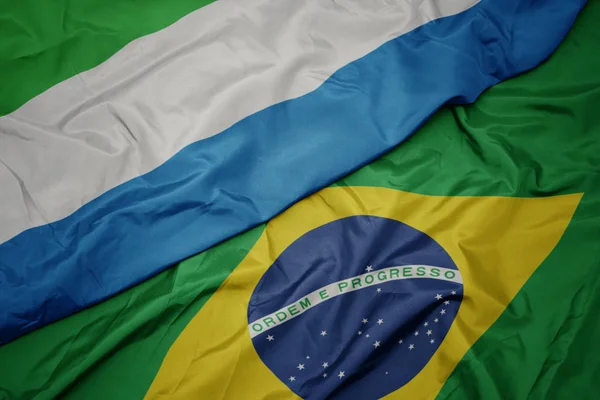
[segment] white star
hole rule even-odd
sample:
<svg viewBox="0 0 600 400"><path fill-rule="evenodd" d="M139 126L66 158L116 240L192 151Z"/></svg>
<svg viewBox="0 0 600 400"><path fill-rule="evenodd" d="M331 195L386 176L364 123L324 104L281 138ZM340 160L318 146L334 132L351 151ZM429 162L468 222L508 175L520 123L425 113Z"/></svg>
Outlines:
<svg viewBox="0 0 600 400"><path fill-rule="evenodd" d="M435 318L434 321L436 323L438 323L439 319L437 318Z"/></svg>
<svg viewBox="0 0 600 400"><path fill-rule="evenodd" d="M365 336L368 338L371 336L368 334Z"/></svg>
<svg viewBox="0 0 600 400"><path fill-rule="evenodd" d="M323 368L327 368L329 366L327 362L324 362L322 365Z"/></svg>
<svg viewBox="0 0 600 400"><path fill-rule="evenodd" d="M385 374L388 375L388 372L386 370Z"/></svg>
<svg viewBox="0 0 600 400"><path fill-rule="evenodd" d="M272 335L268 335L266 339L269 341L273 341L274 340L274 336Z"/></svg>
<svg viewBox="0 0 600 400"><path fill-rule="evenodd" d="M296 380L294 376L292 376L289 378L289 382L290 381L292 382Z"/></svg>
<svg viewBox="0 0 600 400"><path fill-rule="evenodd" d="M403 340L401 340L403 339L399 340L398 344L399 342L399 344L403 344Z"/></svg>
<svg viewBox="0 0 600 400"><path fill-rule="evenodd" d="M429 326L428 325L428 322L426 322L422 325L425 327Z"/></svg>
<svg viewBox="0 0 600 400"><path fill-rule="evenodd" d="M377 292L380 293L381 292L381 288L377 288Z"/></svg>
<svg viewBox="0 0 600 400"><path fill-rule="evenodd" d="M324 373L323 376L325 379L327 377L327 373Z"/></svg>
<svg viewBox="0 0 600 400"><path fill-rule="evenodd" d="M428 335L428 336L432 334L432 330L428 330L426 334Z"/></svg>
<svg viewBox="0 0 600 400"><path fill-rule="evenodd" d="M301 370L305 369L304 364L300 364L296 367L300 370Z"/></svg>
<svg viewBox="0 0 600 400"><path fill-rule="evenodd" d="M380 346L380 341L376 341L376 342L372 345L376 348Z"/></svg>
<svg viewBox="0 0 600 400"><path fill-rule="evenodd" d="M438 300L442 299L442 295L440 294L436 294L435 299Z"/></svg>
<svg viewBox="0 0 600 400"><path fill-rule="evenodd" d="M383 324L383 319L378 319L377 324L379 325Z"/></svg>
<svg viewBox="0 0 600 400"><path fill-rule="evenodd" d="M409 350L415 349L413 348L415 347L414 344L410 344L408 348L409 348Z"/></svg>
<svg viewBox="0 0 600 400"><path fill-rule="evenodd" d="M431 339L430 342L432 344L436 341L433 339Z"/></svg>
<svg viewBox="0 0 600 400"><path fill-rule="evenodd" d="M456 295L456 291L452 291L451 293L452 295Z"/></svg>
<svg viewBox="0 0 600 400"><path fill-rule="evenodd" d="M358 335L362 335L362 331L359 330L357 333Z"/></svg>
<svg viewBox="0 0 600 400"><path fill-rule="evenodd" d="M443 308L440 312L441 315L444 315L446 312L445 308L444 310Z"/></svg>
<svg viewBox="0 0 600 400"><path fill-rule="evenodd" d="M327 335L327 331L323 330L325 331L321 331L320 335L322 336L326 336Z"/></svg>
<svg viewBox="0 0 600 400"><path fill-rule="evenodd" d="M450 303L451 302L447 300L445 301L444 302L445 305L449 305Z"/></svg>
<svg viewBox="0 0 600 400"><path fill-rule="evenodd" d="M418 336L419 335L419 331L415 331L414 336Z"/></svg>
<svg viewBox="0 0 600 400"><path fill-rule="evenodd" d="M341 380L342 377L345 377L345 371L340 371L338 375L338 376Z"/></svg>
<svg viewBox="0 0 600 400"><path fill-rule="evenodd" d="M370 265L366 267L366 271L369 272L371 272L373 270L372 265L371 267Z"/></svg>
<svg viewBox="0 0 600 400"><path fill-rule="evenodd" d="M307 356L306 359L310 359L310 356Z"/></svg>
<svg viewBox="0 0 600 400"><path fill-rule="evenodd" d="M362 321L363 325L364 324L368 323L368 319L367 318L363 318Z"/></svg>

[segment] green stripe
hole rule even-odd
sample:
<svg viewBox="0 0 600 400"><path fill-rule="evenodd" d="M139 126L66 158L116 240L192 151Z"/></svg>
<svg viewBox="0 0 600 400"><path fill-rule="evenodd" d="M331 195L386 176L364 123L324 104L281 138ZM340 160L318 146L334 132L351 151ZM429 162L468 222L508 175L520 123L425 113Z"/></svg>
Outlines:
<svg viewBox="0 0 600 400"><path fill-rule="evenodd" d="M600 389L597 377L600 364L596 355L600 353L600 319L596 318L600 297L597 289L600 273L600 219L600 117L597 106L600 102L600 57L597 53L600 41L595 24L600 18L600 1L592 1L583 12L565 42L548 62L530 73L492 88L475 105L442 110L410 140L377 161L340 181L337 185L377 185L427 194L446 195L498 195L534 197L585 191L582 202L562 241L525 286L496 324L481 338L458 366L440 394L439 399L485 398L588 398ZM60 393L63 398L82 399L135 399L143 396L169 347L188 322L249 250L264 228L260 227L220 245L104 303L28 335L0 348L0 399L52 399Z"/></svg>
<svg viewBox="0 0 600 400"><path fill-rule="evenodd" d="M105 61L131 41L164 28L193 11L213 2L215 0L147 0L143 1L125 0L44 0L0 0L0 115L5 115L15 110L29 100L56 84Z"/></svg>

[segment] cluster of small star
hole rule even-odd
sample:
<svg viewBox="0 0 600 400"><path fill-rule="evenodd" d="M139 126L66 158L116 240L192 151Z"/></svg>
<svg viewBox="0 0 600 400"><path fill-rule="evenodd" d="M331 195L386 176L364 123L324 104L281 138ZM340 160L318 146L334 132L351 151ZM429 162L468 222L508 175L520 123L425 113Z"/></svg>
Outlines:
<svg viewBox="0 0 600 400"><path fill-rule="evenodd" d="M418 344L418 336L425 337L430 346L436 343L435 338L430 338L434 333L435 327L440 321L446 313L446 308L442 308L439 312L439 316L437 316L431 320L423 323L422 328L417 329L410 335L399 340L398 345L405 345L409 352L414 350ZM360 336L373 341L372 345L374 350L382 346L382 340L371 340L371 334L377 335L372 329L370 334L367 331L370 323L368 318L366 317L359 322L362 328L357 331L356 335ZM298 363L295 367L298 374L305 370L310 361L310 356L306 356L304 361ZM323 378L328 378L329 374L327 371L330 366L329 362L324 361L318 365L321 370ZM450 300L445 300L442 294L438 293L434 298L446 307L450 304ZM346 377L346 371L341 369L334 374L338 379L342 379ZM385 323L383 318L378 318L374 320L377 326L381 326ZM295 382L298 376L291 374L288 379L289 382ZM266 340L270 342L275 340L275 334L266 336ZM321 330L319 334L322 338L328 335L327 330ZM450 294L454 296L458 293L453 290ZM366 271L368 271L373 268L369 266ZM386 370L385 375L389 374Z"/></svg>
<svg viewBox="0 0 600 400"><path fill-rule="evenodd" d="M299 363L296 367L299 371L304 370L305 368L305 363ZM329 363L328 362L324 362L319 366L325 370L329 367ZM345 371L339 371L338 375L336 376L340 379L344 377L345 377ZM296 377L294 376L290 376L288 380L293 383L296 379ZM322 374L323 378L327 378L328 374L329 373L325 372ZM306 356L306 360L310 360L310 356Z"/></svg>
<svg viewBox="0 0 600 400"><path fill-rule="evenodd" d="M428 337L433 334L433 329L429 329L430 325L429 321L423 322L423 330ZM409 342L412 342L407 345L409 351L415 349L415 343L411 343L416 340L411 340L406 338L398 340L400 341L397 343L401 345L405 343L405 339ZM411 339L419 336L421 334L418 328L410 337ZM440 294L436 294L435 299L440 301L443 300L443 296ZM432 320L434 325L440 322L440 317L437 317ZM446 309L442 308L439 313L441 317L446 314ZM446 307L450 304L450 300L444 300L443 303ZM434 344L436 340L432 338L428 340L430 344ZM452 291L450 295L457 295L456 291Z"/></svg>

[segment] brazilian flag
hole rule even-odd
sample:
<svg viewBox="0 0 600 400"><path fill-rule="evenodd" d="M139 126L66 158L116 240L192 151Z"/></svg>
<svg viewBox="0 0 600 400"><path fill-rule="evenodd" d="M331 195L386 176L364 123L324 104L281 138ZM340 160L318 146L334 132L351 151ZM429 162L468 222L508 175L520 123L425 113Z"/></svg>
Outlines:
<svg viewBox="0 0 600 400"><path fill-rule="evenodd" d="M213 247L105 301L0 346L0 399L355 399L596 399L600 390L600 68L600 1L590 1L557 51L538 68L490 88L473 105L444 107L408 140L375 161L297 203L269 221Z"/></svg>

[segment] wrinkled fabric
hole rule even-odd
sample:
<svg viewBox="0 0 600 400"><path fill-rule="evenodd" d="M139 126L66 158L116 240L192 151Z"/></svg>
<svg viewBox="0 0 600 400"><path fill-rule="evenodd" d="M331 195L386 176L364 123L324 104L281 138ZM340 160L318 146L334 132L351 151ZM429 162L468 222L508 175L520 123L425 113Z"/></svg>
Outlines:
<svg viewBox="0 0 600 400"><path fill-rule="evenodd" d="M11 114L0 118L0 183L4 208L0 210L0 244L28 229L57 222L114 188L159 167L189 145L220 133L247 116L278 103L312 92L341 67L371 52L388 41L432 20L458 13L474 5L478 0L458 0L443 3L438 0L355 3L321 1L309 2L263 0L259 2L224 0L209 5L185 17L166 29L134 41L101 65L62 82L36 97ZM194 156L208 159L182 170L177 182L153 181L156 186L170 185L170 191L185 185L185 175L199 168L217 169L213 164L227 154L199 154L195 151ZM251 140L257 135L248 129L243 136ZM127 197L139 198L130 188ZM121 207L135 200L127 199ZM113 206L104 213L115 212Z"/></svg>
<svg viewBox="0 0 600 400"><path fill-rule="evenodd" d="M338 70L316 90L304 96L275 105L246 118L220 134L188 146L153 171L120 185L85 205L64 219L26 231L0 246L0 304L0 341L5 342L105 299L152 276L179 261L270 218L294 202L380 155L405 139L444 103L472 102L483 90L497 82L535 66L551 53L564 37L584 2L513 2L486 0L460 14L434 21L387 43L368 55Z"/></svg>
<svg viewBox="0 0 600 400"><path fill-rule="evenodd" d="M24 0L17 2L2 0L0 7L0 74L2 81L0 88L0 116L11 113L36 96L68 78L97 66L108 59L130 42L143 36L164 29L186 15L214 1L210 0L178 0L166 2L162 0L146 0L143 8L136 2L114 0L89 0L73 2L69 0L57 0L46 2L34 0Z"/></svg>
<svg viewBox="0 0 600 400"><path fill-rule="evenodd" d="M599 271L600 215L600 124L596 107L600 102L600 55L596 50L600 41L597 26L600 15L600 2L592 1L584 10L566 40L552 57L536 70L493 87L471 106L457 106L442 109L409 140L374 162L336 183L345 186L378 186L432 195L454 195L535 197L584 192L583 198L573 220L555 250L541 265L501 317L481 338L458 366L437 399L538 399L586 398L600 391L598 376L600 347L597 310L600 305ZM263 229L262 225L194 257L119 295L0 347L0 399L142 399L171 345L192 318L253 246Z"/></svg>
<svg viewBox="0 0 600 400"><path fill-rule="evenodd" d="M145 398L155 399L217 398L221 399L270 398L339 399L375 399L390 395L392 399L433 399L461 359L497 319L531 275L557 245L583 196L579 194L534 198L487 196L426 196L399 190L368 186L326 188L297 203L270 221L256 245L188 324L170 348ZM288 395L278 394L285 385Z"/></svg>

